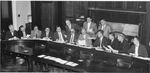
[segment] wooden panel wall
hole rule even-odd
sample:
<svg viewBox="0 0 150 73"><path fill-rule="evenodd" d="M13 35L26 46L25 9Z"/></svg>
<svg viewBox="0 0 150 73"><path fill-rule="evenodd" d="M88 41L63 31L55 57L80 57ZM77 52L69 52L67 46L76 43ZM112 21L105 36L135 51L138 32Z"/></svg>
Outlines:
<svg viewBox="0 0 150 73"><path fill-rule="evenodd" d="M76 1L66 1L65 3L64 1L65 13L66 17L72 17L76 18L82 15L87 16L88 12L88 2Z"/></svg>
<svg viewBox="0 0 150 73"><path fill-rule="evenodd" d="M118 2L120 1L114 1L108 2L100 1L98 2L89 2L89 7L92 8L96 8L109 9L118 10L122 10L135 11L146 11L146 2L135 2L137 1L132 2L124 1Z"/></svg>

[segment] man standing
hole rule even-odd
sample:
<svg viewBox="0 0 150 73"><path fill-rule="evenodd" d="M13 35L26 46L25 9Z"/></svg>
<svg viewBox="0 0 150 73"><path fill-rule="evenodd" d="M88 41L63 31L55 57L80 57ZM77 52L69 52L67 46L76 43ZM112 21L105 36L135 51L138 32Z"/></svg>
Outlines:
<svg viewBox="0 0 150 73"><path fill-rule="evenodd" d="M30 15L27 16L28 23L25 24L26 30L25 29L26 33L27 34L29 34L27 35L31 34L32 26L32 16Z"/></svg>
<svg viewBox="0 0 150 73"><path fill-rule="evenodd" d="M96 23L92 22L92 19L89 17L87 17L87 21L83 23L83 27L86 31L88 35L89 33L90 37L94 37L96 32L97 32L97 28Z"/></svg>
<svg viewBox="0 0 150 73"><path fill-rule="evenodd" d="M99 23L98 30L103 30L104 32L104 36L108 38L110 32L112 32L112 30L111 26L107 24L107 23L103 18Z"/></svg>

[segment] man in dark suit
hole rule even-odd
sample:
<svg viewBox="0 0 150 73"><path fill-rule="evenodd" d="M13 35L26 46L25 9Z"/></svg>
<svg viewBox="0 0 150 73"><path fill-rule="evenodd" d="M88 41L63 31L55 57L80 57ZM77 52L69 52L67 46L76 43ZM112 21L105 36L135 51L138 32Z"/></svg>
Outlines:
<svg viewBox="0 0 150 73"><path fill-rule="evenodd" d="M118 51L121 53L127 53L130 48L130 46L127 40L126 39L124 34L118 34L118 38L119 44Z"/></svg>
<svg viewBox="0 0 150 73"><path fill-rule="evenodd" d="M5 40L6 39L7 40L11 39L19 37L18 36L16 29L15 31L13 25L9 25L9 30L11 31L6 32Z"/></svg>
<svg viewBox="0 0 150 73"><path fill-rule="evenodd" d="M109 41L108 41L110 46L111 46L112 49L118 50L119 42L117 38L115 38L115 34L111 33L110 32L108 39L109 37Z"/></svg>
<svg viewBox="0 0 150 73"><path fill-rule="evenodd" d="M32 16L30 15L27 16L28 23L25 24L26 30L25 28L26 34L31 34L32 26Z"/></svg>
<svg viewBox="0 0 150 73"><path fill-rule="evenodd" d="M68 37L69 34L71 34L71 29L74 29L76 33L79 33L80 29L80 27L78 25L71 23L72 22L68 19L66 19L65 24L66 22L65 31Z"/></svg>
<svg viewBox="0 0 150 73"><path fill-rule="evenodd" d="M47 27L47 29L46 27L44 32L42 32L41 38L53 39L52 33L50 32L50 28Z"/></svg>
<svg viewBox="0 0 150 73"><path fill-rule="evenodd" d="M87 17L87 21L83 23L83 27L90 36L90 37L94 37L96 32L97 32L97 27L96 23L92 22L92 19L89 17Z"/></svg>
<svg viewBox="0 0 150 73"><path fill-rule="evenodd" d="M103 48L107 46L108 44L108 39L107 38L103 36L103 32L104 31L101 30L97 31L97 37L93 45L94 47L98 47Z"/></svg>
<svg viewBox="0 0 150 73"><path fill-rule="evenodd" d="M78 39L78 35L73 28L72 30L71 28L71 32L67 37L67 42L70 43L76 43Z"/></svg>
<svg viewBox="0 0 150 73"><path fill-rule="evenodd" d="M129 53L130 53L134 56L138 57L139 56L144 57L148 57L148 53L147 50L144 45L141 44L138 37L134 37L132 41L134 45L133 45L129 51Z"/></svg>
<svg viewBox="0 0 150 73"><path fill-rule="evenodd" d="M60 27L57 27L56 32L54 34L54 41L62 42L66 42L66 39L67 37L64 31L62 31Z"/></svg>

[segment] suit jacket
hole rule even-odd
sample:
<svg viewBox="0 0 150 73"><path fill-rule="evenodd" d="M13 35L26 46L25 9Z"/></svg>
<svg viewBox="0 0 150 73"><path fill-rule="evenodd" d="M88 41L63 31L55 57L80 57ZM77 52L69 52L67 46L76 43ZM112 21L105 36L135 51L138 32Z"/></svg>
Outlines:
<svg viewBox="0 0 150 73"><path fill-rule="evenodd" d="M86 46L88 47L92 45L92 41L89 39L87 38L90 37L87 33L86 35L86 38L84 39L83 35L81 34L80 33L78 40L87 40L86 41Z"/></svg>
<svg viewBox="0 0 150 73"><path fill-rule="evenodd" d="M80 29L80 27L76 24L71 24L71 29L74 29L76 33L79 33ZM65 31L68 36L71 32L71 31L68 26L67 24L65 27Z"/></svg>
<svg viewBox="0 0 150 73"><path fill-rule="evenodd" d="M74 42L77 42L79 36L76 32L74 35ZM67 35L67 42L70 42L71 36L71 34Z"/></svg>
<svg viewBox="0 0 150 73"><path fill-rule="evenodd" d="M13 36L10 31L6 32L5 40L6 39L7 40L14 37L14 36L18 37L18 34L16 30L15 29L14 34Z"/></svg>
<svg viewBox="0 0 150 73"><path fill-rule="evenodd" d="M26 34L31 34L32 27L32 23L26 23L26 30L25 28Z"/></svg>
<svg viewBox="0 0 150 73"><path fill-rule="evenodd" d="M18 31L18 38L19 38L23 37L23 32L22 31ZM25 33L27 36L26 30Z"/></svg>
<svg viewBox="0 0 150 73"><path fill-rule="evenodd" d="M118 50L119 44L118 38L117 40L116 37L113 41L109 40L109 44L113 49Z"/></svg>
<svg viewBox="0 0 150 73"><path fill-rule="evenodd" d="M130 46L127 40L124 39L122 43L120 41L119 44L118 49L120 53L128 53L128 51L130 48Z"/></svg>
<svg viewBox="0 0 150 73"><path fill-rule="evenodd" d="M41 31L39 29L37 33L33 30L31 32L31 38L36 37L37 38L41 38Z"/></svg>
<svg viewBox="0 0 150 73"><path fill-rule="evenodd" d="M109 33L112 32L112 29L110 25L108 24L107 23L104 29L103 28L104 34L102 34L106 37L108 37ZM99 25L98 28L98 30L102 30L102 25Z"/></svg>
<svg viewBox="0 0 150 73"><path fill-rule="evenodd" d="M53 35L52 37L53 34L50 32L49 31L48 37L51 39L53 39ZM46 32L44 32L46 31L42 32L41 38L47 37L46 36Z"/></svg>
<svg viewBox="0 0 150 73"><path fill-rule="evenodd" d="M96 23L92 22L91 21L90 29L93 29L94 33L98 32L97 31L97 27ZM84 22L83 24L83 28L86 29L87 32L88 26L88 22Z"/></svg>
<svg viewBox="0 0 150 73"><path fill-rule="evenodd" d="M108 44L108 39L105 37L103 37L101 45L103 48L103 46L107 46ZM95 47L99 47L100 45L100 39L101 38L97 37L93 45Z"/></svg>
<svg viewBox="0 0 150 73"><path fill-rule="evenodd" d="M60 38L59 37L57 30L54 34L54 39L52 40L57 41L55 40ZM67 37L65 37L66 33L65 35L65 31L61 31L62 35L62 36L65 42L67 39Z"/></svg>
<svg viewBox="0 0 150 73"><path fill-rule="evenodd" d="M140 44L138 50L138 55L142 57L148 57L148 54L147 50L144 45ZM129 53L135 53L135 45L133 45L129 51Z"/></svg>

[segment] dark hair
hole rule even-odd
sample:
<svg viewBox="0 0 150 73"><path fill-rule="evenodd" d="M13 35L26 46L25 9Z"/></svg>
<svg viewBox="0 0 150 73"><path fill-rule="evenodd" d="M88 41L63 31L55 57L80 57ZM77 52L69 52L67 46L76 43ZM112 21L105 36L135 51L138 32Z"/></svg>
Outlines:
<svg viewBox="0 0 150 73"><path fill-rule="evenodd" d="M103 19L102 18L99 22L100 25L102 20L105 21L107 20Z"/></svg>
<svg viewBox="0 0 150 73"><path fill-rule="evenodd" d="M140 38L138 36L134 36L133 40L135 37L140 43Z"/></svg>
<svg viewBox="0 0 150 73"><path fill-rule="evenodd" d="M85 17L88 18L93 19L89 16Z"/></svg>
<svg viewBox="0 0 150 73"><path fill-rule="evenodd" d="M33 15L27 15L27 17L31 17Z"/></svg>
<svg viewBox="0 0 150 73"><path fill-rule="evenodd" d="M98 34L96 33L101 32L103 35L104 31L103 30L99 30L95 33Z"/></svg>
<svg viewBox="0 0 150 73"><path fill-rule="evenodd" d="M21 28L25 26L21 25L19 28L19 31L21 31Z"/></svg>
<svg viewBox="0 0 150 73"><path fill-rule="evenodd" d="M108 34L111 35L114 37L115 37L115 34L111 32Z"/></svg>

